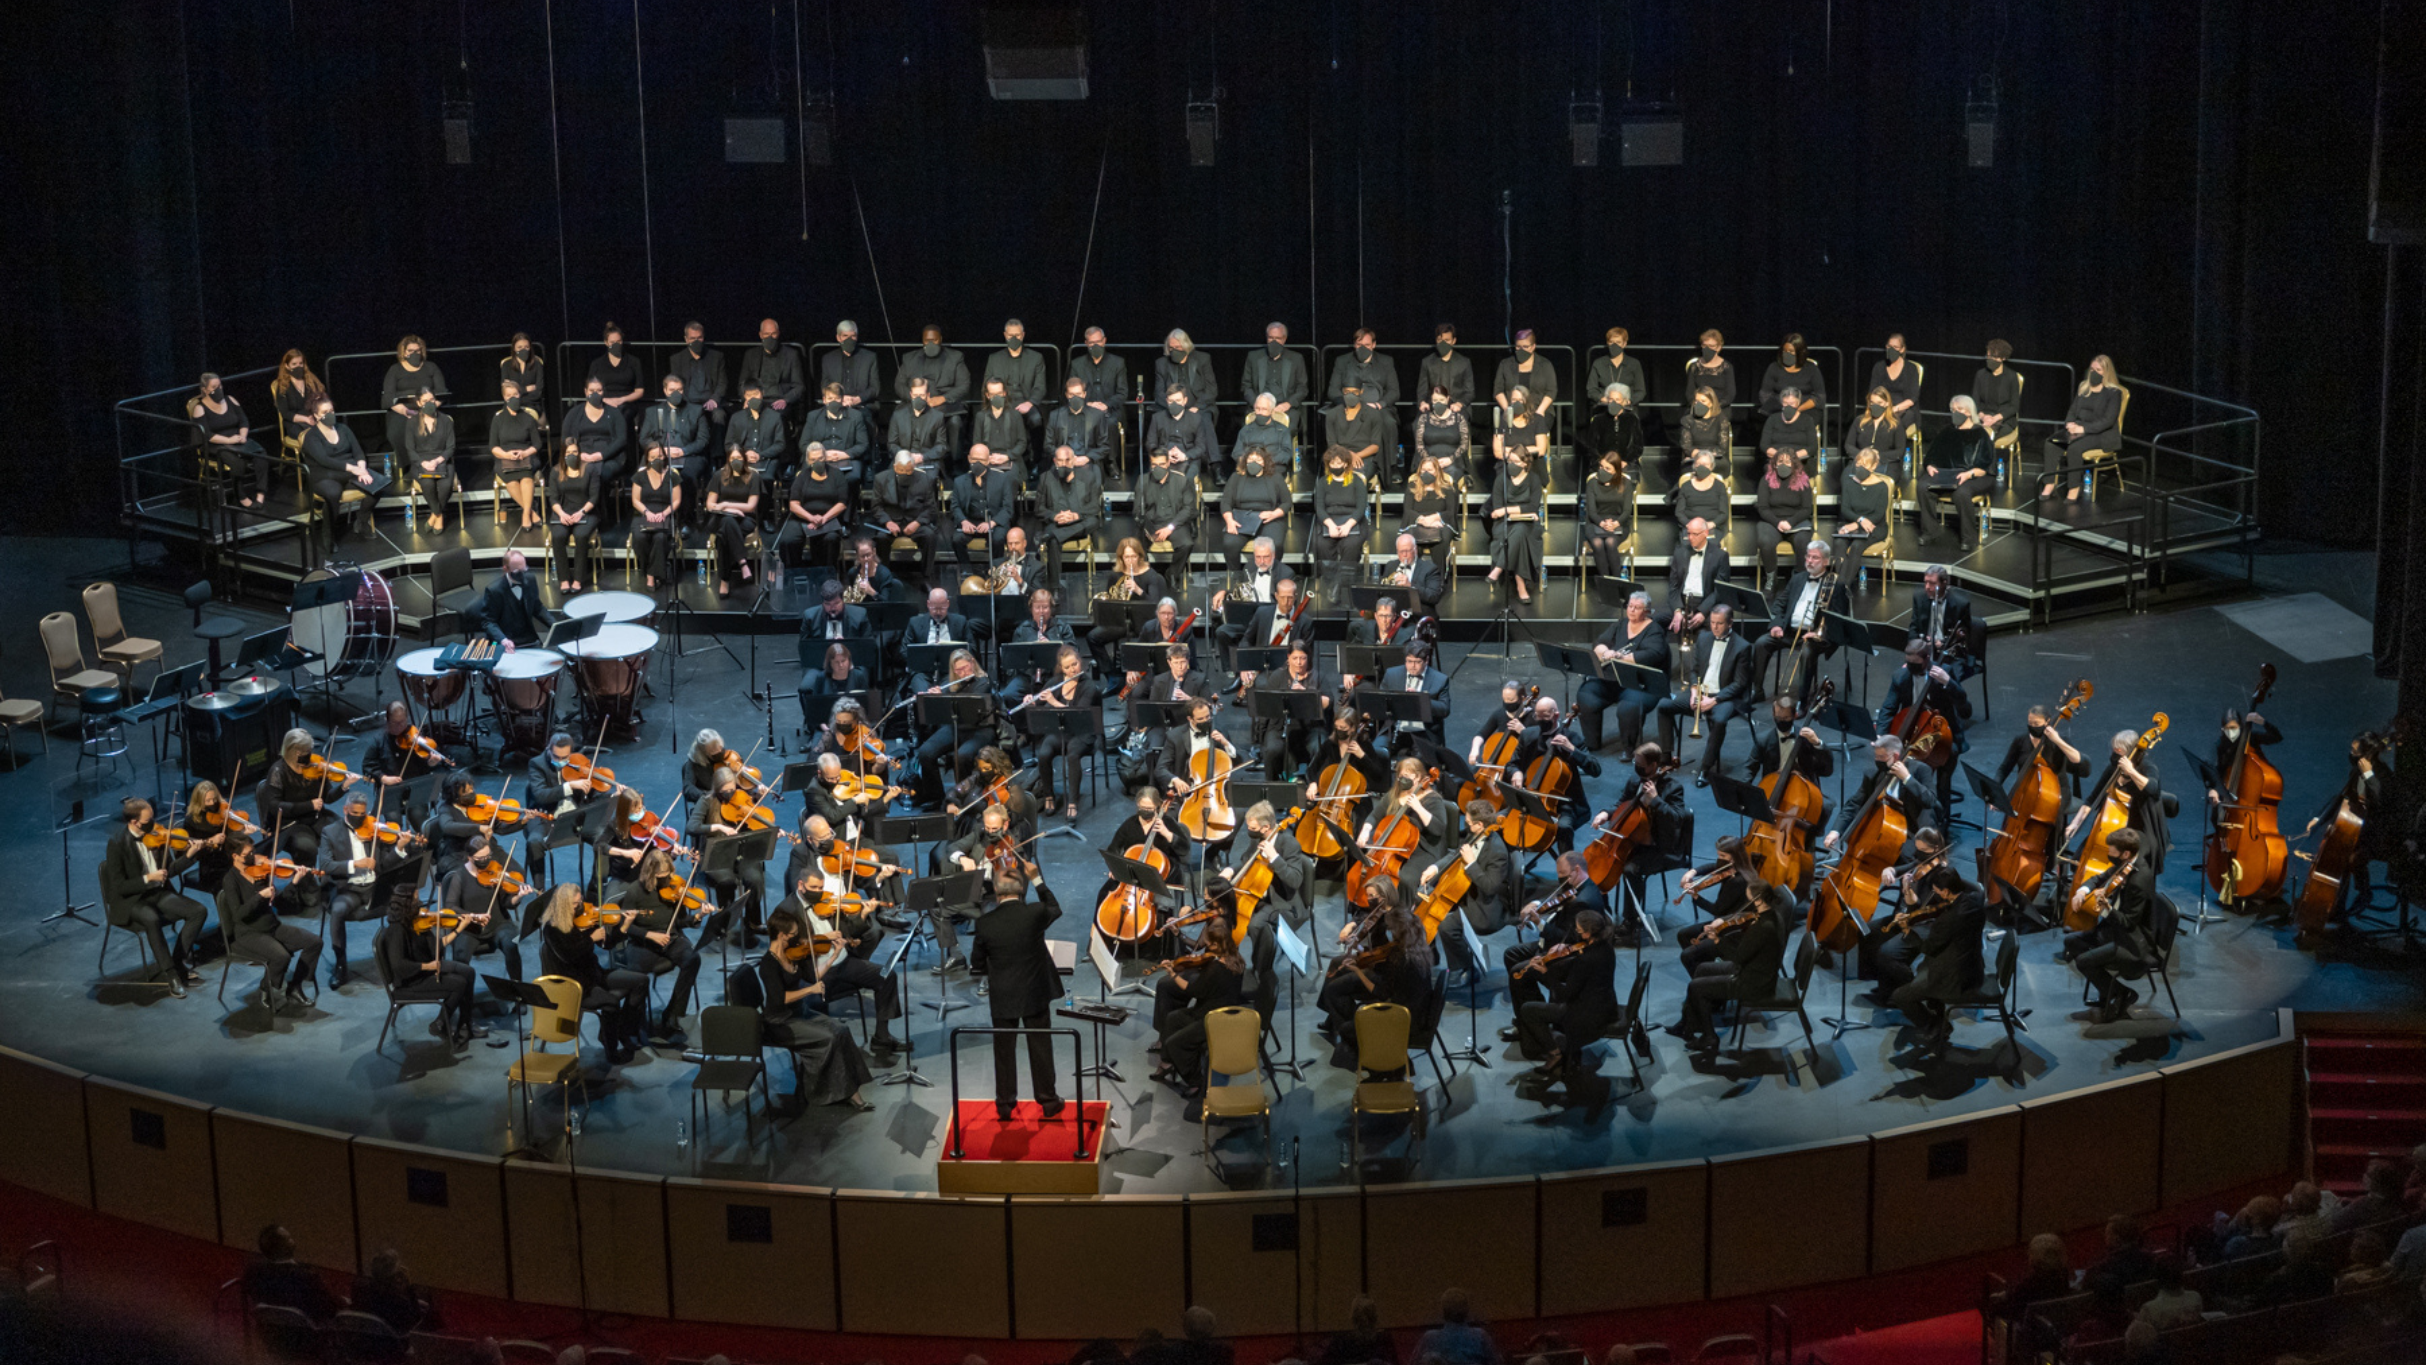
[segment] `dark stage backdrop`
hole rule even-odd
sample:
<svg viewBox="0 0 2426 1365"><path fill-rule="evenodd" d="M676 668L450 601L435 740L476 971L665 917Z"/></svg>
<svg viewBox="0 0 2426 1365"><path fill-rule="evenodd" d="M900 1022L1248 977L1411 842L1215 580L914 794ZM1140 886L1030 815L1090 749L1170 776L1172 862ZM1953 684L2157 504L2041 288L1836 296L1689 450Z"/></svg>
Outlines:
<svg viewBox="0 0 2426 1365"><path fill-rule="evenodd" d="M795 339L820 339L846 314L880 340L937 319L976 359L1011 313L1058 345L1083 321L1140 342L1180 324L1202 341L1251 341L1269 317L1325 344L1370 321L1388 341L1423 341L1436 318L1496 342L1508 321L1582 348L1615 322L1646 344L1722 327L1755 373L1786 329L1852 350L1901 329L1919 350L1969 351L2001 334L2024 355L2073 360L2109 350L2128 372L2250 402L2268 418L2266 515L2281 534L2364 540L2375 436L2382 259L2363 239L2375 20L2372 5L2270 5L2251 0L1768 0L1408 4L1401 0L1238 0L1088 3L1092 98L1074 103L996 103L985 90L976 3L846 0L570 0L226 0L54 6L4 35L17 83L7 155L8 370L18 411L56 411L4 442L10 528L96 528L109 520L112 398L269 362L281 348L376 349L413 330L441 345L530 333L594 339L604 319L662 338L694 314L731 342L771 312ZM721 122L728 113L791 113L802 76L835 103L835 166L725 164ZM1628 86L1682 105L1687 164L1671 170L1620 167L1614 124ZM1963 107L1976 79L1993 71L2001 101L1994 169L1964 166ZM1567 101L1598 86L1610 110L1600 167L1568 165ZM1223 88L1219 166L1186 164L1183 103ZM444 165L440 117L454 81L474 102L473 165ZM1503 195L1512 250L1503 294Z"/></svg>

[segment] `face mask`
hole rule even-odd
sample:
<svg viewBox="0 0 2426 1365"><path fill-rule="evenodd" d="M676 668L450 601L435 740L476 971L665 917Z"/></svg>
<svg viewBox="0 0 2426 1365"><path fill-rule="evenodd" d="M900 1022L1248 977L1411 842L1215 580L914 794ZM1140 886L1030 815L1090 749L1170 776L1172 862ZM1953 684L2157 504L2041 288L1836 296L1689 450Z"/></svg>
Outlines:
<svg viewBox="0 0 2426 1365"><path fill-rule="evenodd" d="M1285 349L1284 343L1267 341L1267 355L1276 360L1282 357Z"/></svg>
<svg viewBox="0 0 2426 1365"><path fill-rule="evenodd" d="M1003 411L1007 404L1007 397L1003 395L993 395L989 397L989 405L997 412Z"/></svg>
<svg viewBox="0 0 2426 1365"><path fill-rule="evenodd" d="M1868 412L1874 416L1883 414L1886 409L1886 405L1880 402L1873 401L1868 404Z"/></svg>
<svg viewBox="0 0 2426 1365"><path fill-rule="evenodd" d="M2093 371L2089 377L2091 387L2101 387L2106 381L2102 372Z"/></svg>
<svg viewBox="0 0 2426 1365"><path fill-rule="evenodd" d="M938 356L941 348L939 343L923 343L921 349L923 355L930 358Z"/></svg>
<svg viewBox="0 0 2426 1365"><path fill-rule="evenodd" d="M665 400L668 405L679 406L684 402L684 394L681 389L666 391Z"/></svg>
<svg viewBox="0 0 2426 1365"><path fill-rule="evenodd" d="M1069 410L1074 413L1082 411L1085 405L1084 395L1080 394L1071 396L1067 400Z"/></svg>
<svg viewBox="0 0 2426 1365"><path fill-rule="evenodd" d="M911 401L912 412L923 412L929 405L929 399L923 397L914 397Z"/></svg>
<svg viewBox="0 0 2426 1365"><path fill-rule="evenodd" d="M854 353L858 344L856 336L840 340L838 344L843 353L847 355Z"/></svg>
<svg viewBox="0 0 2426 1365"><path fill-rule="evenodd" d="M746 400L745 406L750 412L755 413L762 407L762 399L756 398L751 398Z"/></svg>
<svg viewBox="0 0 2426 1365"><path fill-rule="evenodd" d="M1361 362L1369 361L1373 354L1373 348L1368 345L1358 345L1355 349L1356 358Z"/></svg>
<svg viewBox="0 0 2426 1365"><path fill-rule="evenodd" d="M2043 736L2046 727L2036 723L2032 723L2027 727L2030 735L2035 739Z"/></svg>
<svg viewBox="0 0 2426 1365"><path fill-rule="evenodd" d="M423 360L424 354L420 349L416 348L408 352L407 356L408 360L414 363L418 363Z"/></svg>
<svg viewBox="0 0 2426 1365"><path fill-rule="evenodd" d="M418 405L421 412L428 413L434 413L438 408L438 403L433 399L424 399Z"/></svg>
<svg viewBox="0 0 2426 1365"><path fill-rule="evenodd" d="M649 457L649 465L652 469L661 470L665 467L667 462L664 456L660 454Z"/></svg>
<svg viewBox="0 0 2426 1365"><path fill-rule="evenodd" d="M519 361L527 361L530 356L530 350L526 347L517 347L514 352L515 358Z"/></svg>
<svg viewBox="0 0 2426 1365"><path fill-rule="evenodd" d="M623 342L609 342L606 347L607 351L610 356L621 356L623 349Z"/></svg>
<svg viewBox="0 0 2426 1365"><path fill-rule="evenodd" d="M1259 477L1263 472L1263 463L1258 460L1250 460L1242 466L1243 472L1252 477Z"/></svg>
<svg viewBox="0 0 2426 1365"><path fill-rule="evenodd" d="M1712 347L1705 345L1699 348L1699 356L1704 362L1714 359L1717 353Z"/></svg>
<svg viewBox="0 0 2426 1365"><path fill-rule="evenodd" d="M687 348L694 357L698 356L704 351L704 339L693 339L687 343Z"/></svg>
<svg viewBox="0 0 2426 1365"><path fill-rule="evenodd" d="M585 402L591 405L598 405L602 403L602 392L585 392Z"/></svg>
<svg viewBox="0 0 2426 1365"><path fill-rule="evenodd" d="M1517 354L1523 358L1530 358L1534 353L1534 347L1530 344L1517 347Z"/></svg>
<svg viewBox="0 0 2426 1365"><path fill-rule="evenodd" d="M776 338L761 338L762 350L769 355L774 354L778 348L779 342Z"/></svg>
<svg viewBox="0 0 2426 1365"><path fill-rule="evenodd" d="M1902 359L1905 353L1903 349L1898 347L1888 347L1885 353L1890 362Z"/></svg>
<svg viewBox="0 0 2426 1365"><path fill-rule="evenodd" d="M1436 353L1444 359L1449 357L1453 350L1453 343L1444 341L1436 344Z"/></svg>
<svg viewBox="0 0 2426 1365"><path fill-rule="evenodd" d="M1697 416L1708 417L1711 412L1711 405L1705 401L1696 401L1694 405L1694 411Z"/></svg>
<svg viewBox="0 0 2426 1365"><path fill-rule="evenodd" d="M1166 403L1169 413L1175 418L1181 416L1185 410L1185 403L1176 401Z"/></svg>
<svg viewBox="0 0 2426 1365"><path fill-rule="evenodd" d="M504 400L504 406L509 411L518 411L520 406L520 400L518 396Z"/></svg>
<svg viewBox="0 0 2426 1365"><path fill-rule="evenodd" d="M1099 343L1090 343L1086 348L1090 358L1101 360L1104 354L1105 346Z"/></svg>
<svg viewBox="0 0 2426 1365"><path fill-rule="evenodd" d="M838 417L843 408L843 404L838 400L830 400L823 405L826 413L829 417Z"/></svg>
<svg viewBox="0 0 2426 1365"><path fill-rule="evenodd" d="M1006 340L1006 345L1009 350L1016 353L1024 346L1024 336L1008 336Z"/></svg>
<svg viewBox="0 0 2426 1365"><path fill-rule="evenodd" d="M1606 348L1610 357L1614 358L1621 357L1625 349L1623 345L1615 343L1609 343Z"/></svg>
<svg viewBox="0 0 2426 1365"><path fill-rule="evenodd" d="M2239 726L2227 726L2224 730L2224 737L2229 742L2237 742L2241 732Z"/></svg>

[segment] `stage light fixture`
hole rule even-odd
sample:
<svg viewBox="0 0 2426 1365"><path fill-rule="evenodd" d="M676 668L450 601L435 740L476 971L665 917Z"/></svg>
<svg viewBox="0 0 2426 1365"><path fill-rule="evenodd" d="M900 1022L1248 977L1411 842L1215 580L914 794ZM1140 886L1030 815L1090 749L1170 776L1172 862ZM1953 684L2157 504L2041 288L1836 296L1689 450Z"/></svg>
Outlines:
<svg viewBox="0 0 2426 1365"><path fill-rule="evenodd" d="M812 92L805 97L801 114L802 126L801 136L803 157L807 165L815 167L831 167L834 163L834 103L832 95L826 92Z"/></svg>
<svg viewBox="0 0 2426 1365"><path fill-rule="evenodd" d="M442 129L445 163L451 165L469 165L472 161L471 137L473 105L470 100L450 100L442 103Z"/></svg>
<svg viewBox="0 0 2426 1365"><path fill-rule="evenodd" d="M983 11L981 27L989 93L997 100L1082 100L1088 97L1087 23L1082 10L1065 7L1017 7L998 5Z"/></svg>
<svg viewBox="0 0 2426 1365"><path fill-rule="evenodd" d="M1570 101L1568 122L1571 144L1571 164L1578 167L1591 167L1599 165L1599 151L1603 108L1599 98L1586 101Z"/></svg>
<svg viewBox="0 0 2426 1365"><path fill-rule="evenodd" d="M1190 166L1209 167L1217 164L1217 150L1220 134L1218 102L1208 101L1190 101L1185 108L1185 124Z"/></svg>
<svg viewBox="0 0 2426 1365"><path fill-rule="evenodd" d="M1994 164L1998 107L1994 98L1983 101L1975 100L1967 104L1965 125L1968 166L1972 168L1991 168Z"/></svg>
<svg viewBox="0 0 2426 1365"><path fill-rule="evenodd" d="M1631 106L1621 116L1621 164L1630 167L1680 166L1684 163L1683 129L1680 109L1672 103L1646 103Z"/></svg>

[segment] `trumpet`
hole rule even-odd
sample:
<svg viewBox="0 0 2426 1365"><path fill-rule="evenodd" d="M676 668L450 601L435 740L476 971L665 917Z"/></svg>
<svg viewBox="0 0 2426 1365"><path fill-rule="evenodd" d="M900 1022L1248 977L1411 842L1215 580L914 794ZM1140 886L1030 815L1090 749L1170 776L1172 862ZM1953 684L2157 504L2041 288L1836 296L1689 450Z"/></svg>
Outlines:
<svg viewBox="0 0 2426 1365"><path fill-rule="evenodd" d="M1692 726L1688 737L1697 739L1702 737L1702 723L1703 711L1698 704L1708 692L1703 684L1697 681L1689 685L1689 709L1692 715Z"/></svg>

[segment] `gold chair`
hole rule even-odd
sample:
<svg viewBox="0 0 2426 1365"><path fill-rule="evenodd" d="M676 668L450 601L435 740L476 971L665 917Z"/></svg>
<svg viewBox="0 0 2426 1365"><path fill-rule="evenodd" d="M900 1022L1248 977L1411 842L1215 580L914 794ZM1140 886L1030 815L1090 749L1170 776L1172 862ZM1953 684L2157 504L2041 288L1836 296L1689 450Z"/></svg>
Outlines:
<svg viewBox="0 0 2426 1365"><path fill-rule="evenodd" d="M1217 1118L1225 1122L1255 1119L1261 1126L1267 1166L1272 1162L1272 1133L1269 1104L1264 1087L1259 1046L1262 1029L1261 1016L1256 1010L1243 1007L1224 1007L1204 1016L1208 1045L1208 1071L1200 1118L1200 1150L1209 1166L1214 1166L1210 1142L1210 1125ZM1211 1085L1212 1073L1230 1078L1224 1085Z"/></svg>
<svg viewBox="0 0 2426 1365"><path fill-rule="evenodd" d="M1863 549L1862 558L1877 558L1881 561L1882 593L1892 582L1892 576L1896 527L1901 511L1900 503L1891 497L1888 505L1886 526L1880 538Z"/></svg>
<svg viewBox="0 0 2426 1365"><path fill-rule="evenodd" d="M52 690L52 700L49 721L55 723L57 703L63 699L81 701L85 692L98 688L120 686L118 674L87 666L74 620L66 612L53 612L41 618L39 629L49 668Z"/></svg>
<svg viewBox="0 0 2426 1365"><path fill-rule="evenodd" d="M10 699L0 696L0 733L5 733L12 770L21 762L15 756L13 744L15 728L24 725L33 725L41 733L45 755L48 749L48 730L42 723L45 709L41 703L28 699Z"/></svg>
<svg viewBox="0 0 2426 1365"><path fill-rule="evenodd" d="M1413 1114L1410 1164L1418 1157L1426 1131L1426 1113L1419 1090L1412 1078L1409 1045L1413 1017L1403 1005L1375 1002L1359 1008L1354 1017L1359 1078L1351 1097L1351 1162L1360 1184L1363 1180L1360 1118L1366 1115ZM1403 1079L1378 1081L1372 1077L1396 1073Z"/></svg>
<svg viewBox="0 0 2426 1365"><path fill-rule="evenodd" d="M82 593L83 605L102 667L118 674L123 684L131 690L133 670L143 662L160 663L164 657L164 647L161 641L128 635L123 623L114 582L98 581L87 586Z"/></svg>
<svg viewBox="0 0 2426 1365"><path fill-rule="evenodd" d="M2090 476L2090 496L2095 499L2100 475L2110 475L2114 480L2117 491L2128 491L2120 470L2120 443L2124 419L2127 413L2131 391L2118 387L2119 400L2113 436L2118 446L2114 449L2084 453L2083 459Z"/></svg>
<svg viewBox="0 0 2426 1365"><path fill-rule="evenodd" d="M532 1012L530 1034L535 1050L524 1054L511 1065L507 1074L509 1126L515 1086L563 1087L569 1127L570 1086L581 1083L586 1101L586 1078L580 1069L579 1052L583 990L580 983L564 976L546 975L535 982L549 995L549 1008ZM573 1049L565 1054L546 1051L551 1042L569 1043Z"/></svg>
<svg viewBox="0 0 2426 1365"><path fill-rule="evenodd" d="M1995 448L2005 451L2010 456L2018 458L2021 446L2021 428L2018 419L2015 424L1994 437L1992 443ZM2026 377L2017 371L2013 375L2016 385L2016 400L2017 412L2021 397L2026 388Z"/></svg>

